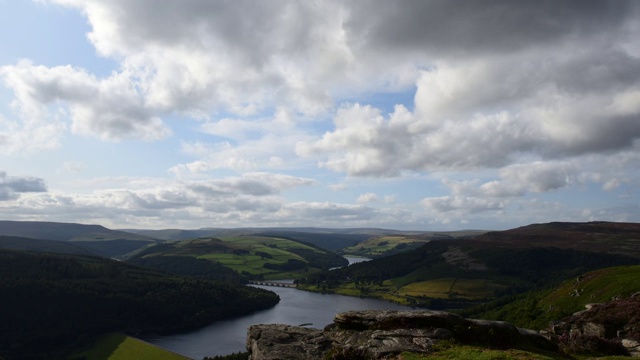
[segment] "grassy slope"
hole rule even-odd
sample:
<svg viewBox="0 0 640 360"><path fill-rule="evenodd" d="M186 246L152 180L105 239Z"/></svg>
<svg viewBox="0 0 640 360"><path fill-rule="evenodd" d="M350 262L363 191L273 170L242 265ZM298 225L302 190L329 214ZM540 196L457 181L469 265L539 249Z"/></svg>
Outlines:
<svg viewBox="0 0 640 360"><path fill-rule="evenodd" d="M616 298L625 298L634 293L640 291L640 266L624 266L597 270L567 281L553 289L534 292L522 295L513 302L505 305L487 306L483 309L478 309L475 314L470 312L470 316L507 321L519 326L536 329L546 328L551 321L561 319L574 313L585 309L585 305L591 303L604 303Z"/></svg>
<svg viewBox="0 0 640 360"><path fill-rule="evenodd" d="M420 234L400 234L373 236L352 246L346 247L339 252L347 255L353 255L374 258L395 254L404 251L416 248L432 240L446 240L466 238L483 234L483 231L468 230L470 231L440 232L431 232Z"/></svg>
<svg viewBox="0 0 640 360"><path fill-rule="evenodd" d="M431 240L424 238L416 236L388 235L390 236L380 236L371 238L349 247L342 249L341 252L348 255L353 255L373 258L392 254L404 250L417 247Z"/></svg>
<svg viewBox="0 0 640 360"><path fill-rule="evenodd" d="M386 257L370 262L353 265L343 272L352 279L357 279L351 282L341 282L329 291L346 295L374 297L410 305L421 302L426 305L434 307L438 306L432 299L446 299L452 306L459 301L479 301L493 298L496 291L502 290L522 280L512 276L500 274L492 269L477 270L483 263L466 253L461 257L457 247L454 247L456 256L451 258L446 255L452 252L449 241L435 241L427 244L422 248L394 256ZM302 286L302 288L313 291L328 291L322 286ZM366 280L372 277L382 277L383 280ZM401 270L401 265L407 268Z"/></svg>
<svg viewBox="0 0 640 360"><path fill-rule="evenodd" d="M158 347L148 343L121 333L112 333L99 338L90 348L78 353L70 358L71 360L78 359L105 360L128 360L132 359L143 360L188 360L189 358Z"/></svg>
<svg viewBox="0 0 640 360"><path fill-rule="evenodd" d="M313 291L329 291L347 295L376 297L408 304L421 303L429 307L456 306L463 305L464 301L483 301L540 286L547 286L565 279L599 268L640 263L640 224L599 223L563 223L539 224L501 232L488 233L473 239L432 241L417 249L355 265L320 279L313 279L300 287Z"/></svg>
<svg viewBox="0 0 640 360"><path fill-rule="evenodd" d="M521 296L522 300L506 306L498 306L497 310L512 317L499 318L495 320L505 320L520 326L528 328L540 328L545 327L549 320L556 320L575 312L584 309L584 304L596 302L606 302L614 298L624 298L640 291L640 266L622 266L597 270L564 282L557 287L551 290L532 293L537 300L537 308L540 312L533 316L527 312L531 305L531 296ZM509 349L505 350L489 349L482 347L443 342L435 346L434 351L427 354L411 353L406 352L397 358L405 360L437 360L452 359L491 360L536 360L561 359L618 360L629 359L629 357L617 356L594 357L583 354L578 355L574 354L569 355L522 349ZM443 293L451 284L451 279L439 284ZM544 320L545 326L532 326L530 320Z"/></svg>
<svg viewBox="0 0 640 360"><path fill-rule="evenodd" d="M139 256L164 256L168 255L191 256L201 259L216 261L240 273L249 274L253 276L262 276L267 279L297 278L303 276L309 272L318 272L320 268L316 261L309 260L311 257L324 258L330 257L326 251L299 242L281 238L254 236L232 236L219 238L186 240L170 244L161 245L162 251L155 253L153 247L139 254ZM265 264L282 265L294 260L309 263L305 268L292 271L282 271L265 268Z"/></svg>

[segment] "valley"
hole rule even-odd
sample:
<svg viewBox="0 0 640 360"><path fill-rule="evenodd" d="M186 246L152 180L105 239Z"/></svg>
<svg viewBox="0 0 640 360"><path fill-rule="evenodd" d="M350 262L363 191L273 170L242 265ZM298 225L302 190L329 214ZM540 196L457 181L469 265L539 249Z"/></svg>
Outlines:
<svg viewBox="0 0 640 360"><path fill-rule="evenodd" d="M4 344L0 344L0 354L5 360L37 358L44 352L54 354L53 358L114 331L136 336L152 333L172 333L200 328L215 321L273 307L280 299L267 288L257 289L244 285L250 282L286 280L295 282L298 289L286 289L299 295L301 289L312 293L346 295L356 298L375 298L406 306L455 311L470 317L507 321L519 326L542 330L550 323L571 315L590 303L627 299L640 290L638 283L640 260L640 224L599 222L535 224L500 232L477 231L406 233L376 229L310 229L307 234L301 229L217 229L154 231L133 234L94 226L74 224L0 222L0 277L0 296L11 301L2 309ZM370 256L374 259L348 266L344 255ZM53 315L40 301L66 313L64 320ZM59 234L46 239L47 233L61 229ZM135 343L120 337L120 342L136 347ZM154 232L165 239L150 237ZM196 234L201 236L181 239Z"/></svg>
<svg viewBox="0 0 640 360"><path fill-rule="evenodd" d="M371 296L410 305L439 309L463 308L534 289L555 284L588 271L619 265L640 265L640 226L633 223L592 223L560 223L538 224L501 232L488 232L472 238L454 239L428 242L416 249L354 265L344 269L313 275L299 282L299 287L310 291L331 292L355 296Z"/></svg>

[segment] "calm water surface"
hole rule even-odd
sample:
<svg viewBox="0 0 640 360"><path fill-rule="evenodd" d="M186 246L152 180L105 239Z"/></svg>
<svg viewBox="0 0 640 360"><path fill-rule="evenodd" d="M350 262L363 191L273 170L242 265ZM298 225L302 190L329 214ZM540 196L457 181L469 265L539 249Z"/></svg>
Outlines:
<svg viewBox="0 0 640 360"><path fill-rule="evenodd" d="M248 327L254 324L281 324L298 325L310 323L312 328L322 328L332 322L336 313L353 310L394 309L411 309L408 307L379 300L344 296L332 294L322 294L303 291L292 288L269 287L257 286L276 292L281 298L280 302L273 308L237 318L220 321L194 332L161 337L146 340L156 345L198 360L206 356L224 355L245 350L246 335Z"/></svg>

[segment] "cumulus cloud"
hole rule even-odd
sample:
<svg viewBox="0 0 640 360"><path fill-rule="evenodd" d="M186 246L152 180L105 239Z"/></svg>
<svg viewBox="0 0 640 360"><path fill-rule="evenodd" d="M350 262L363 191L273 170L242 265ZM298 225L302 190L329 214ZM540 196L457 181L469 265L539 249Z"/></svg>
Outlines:
<svg viewBox="0 0 640 360"><path fill-rule="evenodd" d="M169 171L179 176L183 177L216 169L230 169L241 172L291 168L299 165L303 161L295 159L295 144L299 141L310 141L313 137L294 123L307 121L299 120L299 116L292 114L287 109L279 108L273 116L256 119L247 119L227 118L217 121L207 121L202 124L200 130L207 134L215 135L220 140L207 142L202 141L184 142L182 148L183 153L198 159L192 162L175 165Z"/></svg>
<svg viewBox="0 0 640 360"><path fill-rule="evenodd" d="M347 105L338 111L334 119L335 128L314 143L300 143L297 152L303 156L329 156L321 164L329 169L357 176L396 176L405 171L462 170L503 167L524 158L559 159L601 152L616 152L631 149L640 138L640 110L631 104L640 84L640 59L620 54L595 47L593 53L574 55L572 59L549 59L543 68L526 63L541 57L534 54L520 54L510 58L461 61L455 66L448 64L423 73L417 84L414 112L400 105L385 118L379 109L358 104ZM591 82L583 79L584 84L575 84L576 79L566 74L571 66L581 67L575 77L596 73L591 80L597 89L587 85ZM624 61L604 67L605 57L625 57Z"/></svg>
<svg viewBox="0 0 640 360"><path fill-rule="evenodd" d="M341 25L346 14L338 3L317 4L282 1L260 5L247 1L213 3L208 1L197 0L173 4L169 2L140 1L133 3L126 1L98 1L54 0L53 2L77 8L84 12L93 28L88 37L101 55L125 59L123 64L143 79L147 102L157 107L204 113L212 107L221 107L239 114L249 114L273 103L292 104L298 110L314 113L330 104L330 96L325 86L327 78L339 79L349 66L349 52Z"/></svg>
<svg viewBox="0 0 640 360"><path fill-rule="evenodd" d="M465 2L466 8L458 2L447 3L435 1L403 7L387 4L389 8L370 25L354 20L356 28L369 26L364 41L371 49L420 52L432 56L415 82L414 110L399 105L389 115L370 105L346 104L334 115L334 128L314 143L301 143L298 147L299 155L320 158L320 164L329 169L355 176L397 176L407 171L469 170L485 168L499 168L531 158L560 159L602 152L618 152L631 149L640 138L640 109L635 101L640 87L640 58L635 51L639 44L633 36L639 6L631 2L590 2L578 12L567 4L552 4L495 2L479 4ZM397 30L389 27L387 19L396 19ZM442 14L455 13L454 20ZM424 16L439 18L428 21ZM598 17L597 27L591 21Z"/></svg>
<svg viewBox="0 0 640 360"><path fill-rule="evenodd" d="M46 192L47 190L44 180L39 178L29 177L20 177L8 176L6 172L0 170L0 201L14 200L20 197L20 195L24 193L41 192Z"/></svg>
<svg viewBox="0 0 640 360"><path fill-rule="evenodd" d="M318 219L317 221L327 223L338 224L342 222L354 225L360 222L365 222L375 217L376 210L370 207L363 205L359 205L343 204L327 202L300 202L298 203L292 203L288 204L280 211L279 216L292 217L299 220L306 219Z"/></svg>
<svg viewBox="0 0 640 360"><path fill-rule="evenodd" d="M87 36L99 55L116 60L118 68L104 78L70 65L46 67L27 61L0 67L0 78L14 94L15 119L0 115L0 149L5 153L56 148L65 132L112 141L128 139L159 140L172 134L167 117L197 120L198 139L182 139L182 153L194 159L169 167L181 182L139 187L129 184L82 196L41 193L3 195L39 211L47 211L45 204L71 205L99 215L98 203L125 210L120 218L154 219L159 214L171 214L178 220L210 213L230 224L318 216L357 223L385 219L386 224L408 215L389 210L396 199L381 192L356 195L355 205L318 202L286 203L281 194L288 189L317 184L311 179L265 173L275 169L303 169L312 165L351 177L381 178L411 175L444 179L442 188L420 201L428 216L441 223L512 211L522 207L559 211L554 202L525 203L540 194L594 184L614 194L637 182L640 142L640 4L636 1L582 1L579 7L569 2L444 0L391 2L378 0L301 2L287 0L214 2L210 1L47 0L83 12L91 28ZM372 99L414 91L413 99L388 110L388 101L381 106ZM195 181L220 168L246 174L235 178ZM331 190L344 190L342 179L332 179Z"/></svg>
<svg viewBox="0 0 640 360"><path fill-rule="evenodd" d="M377 194L373 193L366 193L362 194L358 197L356 202L360 204L370 203L373 202L377 202L379 201L379 197Z"/></svg>
<svg viewBox="0 0 640 360"><path fill-rule="evenodd" d="M541 193L562 188L571 184L576 170L571 163L561 162L535 162L530 164L518 164L506 167L500 170L500 180L496 180L484 183L479 188L479 193L486 196L495 197L519 196L527 192Z"/></svg>
<svg viewBox="0 0 640 360"><path fill-rule="evenodd" d="M75 134L92 135L107 140L119 140L131 137L152 140L160 139L169 135L170 131L158 117L154 116L154 109L149 109L132 79L125 73L117 73L106 79L99 79L83 70L68 66L49 67L33 65L30 61L22 61L14 66L5 66L0 69L0 74L4 79L7 86L13 90L16 98L15 104L24 123L29 123L47 116L47 106L59 102L66 104L71 118L71 129Z"/></svg>
<svg viewBox="0 0 640 360"><path fill-rule="evenodd" d="M628 147L640 134L637 102L640 69L635 32L639 5L632 1L588 1L576 9L573 4L555 3L492 1L488 3L442 1L389 3L383 1L315 2L274 1L257 6L251 1L217 2L193 0L176 4L155 1L49 0L84 12L92 28L87 37L101 55L118 59L122 68L101 80L81 69L64 66L50 68L24 63L3 68L6 85L13 89L21 108L38 111L55 100L69 104L74 132L112 140L127 138L159 139L171 133L160 116L178 111L203 120L221 110L244 116L283 106L310 115L330 109L336 97L417 87L414 109L399 108L387 118L364 105L336 113L335 130L309 148L299 149L299 153L329 155L321 164L330 169L354 175L394 176L403 171L424 171L433 167L460 168L508 165L523 152L548 158ZM247 122L222 120L202 126L208 131L223 135Z"/></svg>

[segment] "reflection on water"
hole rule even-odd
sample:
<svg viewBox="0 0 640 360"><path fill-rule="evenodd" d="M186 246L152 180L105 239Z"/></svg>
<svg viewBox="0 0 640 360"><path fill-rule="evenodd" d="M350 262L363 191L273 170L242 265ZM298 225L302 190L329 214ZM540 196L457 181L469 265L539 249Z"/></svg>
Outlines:
<svg viewBox="0 0 640 360"><path fill-rule="evenodd" d="M219 321L209 326L194 332L169 336L165 336L147 340L152 343L180 354L199 360L206 356L224 355L245 350L246 333L249 325L275 323L292 325L313 324L309 327L322 328L331 323L336 313L354 310L385 309L409 309L409 307L378 300L337 295L313 293L290 288L257 286L276 292L282 300L273 308L230 320Z"/></svg>

